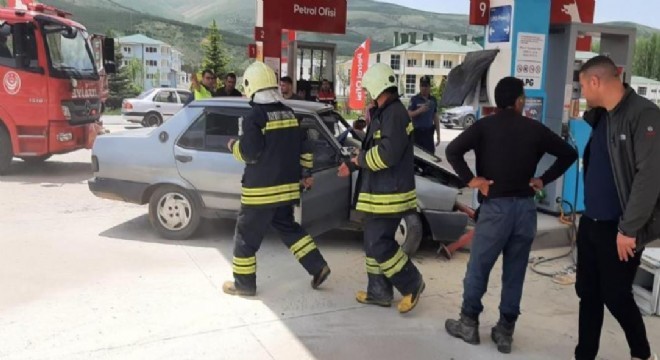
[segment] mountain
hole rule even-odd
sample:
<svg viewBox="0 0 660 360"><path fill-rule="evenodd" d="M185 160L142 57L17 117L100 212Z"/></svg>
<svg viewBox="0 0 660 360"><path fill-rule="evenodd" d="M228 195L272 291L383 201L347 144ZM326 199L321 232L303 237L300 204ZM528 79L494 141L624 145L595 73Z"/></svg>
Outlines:
<svg viewBox="0 0 660 360"><path fill-rule="evenodd" d="M108 29L112 29L122 34L128 34L138 32L169 43L183 51L189 64L197 64L201 58L200 42L204 35L205 29L214 18L217 22L234 61L233 66L239 68L246 62L246 45L251 43L255 20L256 0L198 0L194 1L170 0L76 0L41 0L44 2L71 11L76 19L86 25L91 31L104 33ZM300 33L301 40L333 42L337 44L339 56L350 56L358 45L368 37L372 37L372 51L378 51L391 47L395 31L403 32L416 31L420 33L433 33L438 38L451 38L459 34L483 35L483 27L469 26L467 15L433 13L373 0L348 0L348 20L347 33L343 35L330 35L307 33ZM629 22L616 22L607 24L636 27L639 38L660 32L660 30Z"/></svg>
<svg viewBox="0 0 660 360"><path fill-rule="evenodd" d="M632 22L619 21L621 22L607 22L602 24L606 25L632 27L636 29L637 33L637 38L642 38L651 36L655 34L660 34L660 29L658 29L643 25Z"/></svg>

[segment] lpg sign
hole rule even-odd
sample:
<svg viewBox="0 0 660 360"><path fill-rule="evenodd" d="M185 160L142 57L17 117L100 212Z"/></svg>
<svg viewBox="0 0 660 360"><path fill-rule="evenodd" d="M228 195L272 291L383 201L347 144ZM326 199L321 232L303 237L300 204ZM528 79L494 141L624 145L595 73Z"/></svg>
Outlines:
<svg viewBox="0 0 660 360"><path fill-rule="evenodd" d="M283 29L290 29L294 30L336 34L346 34L347 4L347 0L281 0L281 24Z"/></svg>

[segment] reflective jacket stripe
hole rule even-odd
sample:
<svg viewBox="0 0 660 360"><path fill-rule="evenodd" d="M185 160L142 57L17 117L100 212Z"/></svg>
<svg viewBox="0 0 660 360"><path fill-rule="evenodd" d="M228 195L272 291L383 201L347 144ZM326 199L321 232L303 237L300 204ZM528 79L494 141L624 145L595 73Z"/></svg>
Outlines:
<svg viewBox="0 0 660 360"><path fill-rule="evenodd" d="M267 131L281 129L290 128L299 126L299 123L297 119L287 119L283 120L276 120L268 121L264 130Z"/></svg>
<svg viewBox="0 0 660 360"><path fill-rule="evenodd" d="M243 187L242 190L241 203L247 205L266 205L295 200L300 199L300 187L299 183L288 184L270 187L256 188L247 188Z"/></svg>
<svg viewBox="0 0 660 360"><path fill-rule="evenodd" d="M406 133L409 135L413 132L414 128L413 124L411 123L413 122L409 122L406 128Z"/></svg>
<svg viewBox="0 0 660 360"><path fill-rule="evenodd" d="M235 159L241 162L244 162L244 160L241 153L240 152L239 141L235 141L232 147L232 153Z"/></svg>
<svg viewBox="0 0 660 360"><path fill-rule="evenodd" d="M379 153L379 147L375 146L368 151L365 158L368 166L370 170L375 171L387 169L387 165L383 161Z"/></svg>
<svg viewBox="0 0 660 360"><path fill-rule="evenodd" d="M399 194L378 194L360 193L358 199L356 209L364 212L376 214L390 214L408 211L417 207L416 191L414 190L407 193Z"/></svg>
<svg viewBox="0 0 660 360"><path fill-rule="evenodd" d="M299 240L291 246L290 250L293 253L297 260L299 260L317 248L311 236L307 235Z"/></svg>
<svg viewBox="0 0 660 360"><path fill-rule="evenodd" d="M379 194L359 193L360 200L378 204L388 204L401 202L416 199L416 192L417 191L413 190L406 193L396 194Z"/></svg>
<svg viewBox="0 0 660 360"><path fill-rule="evenodd" d="M302 153L300 157L300 163L304 168L308 168L309 169L313 168L313 154L311 153Z"/></svg>
<svg viewBox="0 0 660 360"><path fill-rule="evenodd" d="M242 194L248 196L271 195L277 194L294 190L299 191L299 183L292 183L288 184L281 185L268 187L252 188L242 187Z"/></svg>
<svg viewBox="0 0 660 360"><path fill-rule="evenodd" d="M373 258L367 257L365 258L366 268L366 272L369 274L379 275L383 273L378 262Z"/></svg>

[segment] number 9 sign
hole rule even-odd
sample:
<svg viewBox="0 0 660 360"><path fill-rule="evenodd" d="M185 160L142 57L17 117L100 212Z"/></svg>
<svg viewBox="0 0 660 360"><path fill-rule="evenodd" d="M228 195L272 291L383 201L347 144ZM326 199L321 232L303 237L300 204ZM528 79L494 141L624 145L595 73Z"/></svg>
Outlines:
<svg viewBox="0 0 660 360"><path fill-rule="evenodd" d="M470 0L470 8L469 23L472 25L488 25L489 21L489 16L490 0Z"/></svg>

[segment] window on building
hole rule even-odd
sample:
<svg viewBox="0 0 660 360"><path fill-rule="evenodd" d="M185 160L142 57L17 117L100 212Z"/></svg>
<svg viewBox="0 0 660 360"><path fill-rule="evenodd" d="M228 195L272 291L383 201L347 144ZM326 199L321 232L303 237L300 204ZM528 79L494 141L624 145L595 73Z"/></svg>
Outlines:
<svg viewBox="0 0 660 360"><path fill-rule="evenodd" d="M124 47L123 50L125 53L130 54L132 49L130 48L132 47Z"/></svg>
<svg viewBox="0 0 660 360"><path fill-rule="evenodd" d="M401 59L400 55L391 55L390 61L390 65L393 70L399 70L400 68L400 63Z"/></svg>
<svg viewBox="0 0 660 360"><path fill-rule="evenodd" d="M426 61L425 59L425 66L428 68L434 68L435 66L435 60L431 60L427 59Z"/></svg>
<svg viewBox="0 0 660 360"><path fill-rule="evenodd" d="M155 74L146 74L146 79L151 80L155 79Z"/></svg>
<svg viewBox="0 0 660 360"><path fill-rule="evenodd" d="M145 62L147 66L155 67L159 65L158 64L157 60L146 60Z"/></svg>
<svg viewBox="0 0 660 360"><path fill-rule="evenodd" d="M377 54L376 58L376 62L379 63L380 63L381 59L381 55L379 54Z"/></svg>
<svg viewBox="0 0 660 360"><path fill-rule="evenodd" d="M638 87L638 94L642 96L646 96L647 94L647 87Z"/></svg>
<svg viewBox="0 0 660 360"><path fill-rule="evenodd" d="M447 69L451 69L453 66L453 61L449 60L444 60L443 63L443 67Z"/></svg>
<svg viewBox="0 0 660 360"><path fill-rule="evenodd" d="M417 78L416 75L412 75L408 74L406 76L405 93L406 95L410 95L415 94L416 90L416 82Z"/></svg>
<svg viewBox="0 0 660 360"><path fill-rule="evenodd" d="M146 47L145 50L146 53L157 53L158 51L156 47Z"/></svg>
<svg viewBox="0 0 660 360"><path fill-rule="evenodd" d="M407 62L407 66L410 67L416 67L417 65L417 59L408 59Z"/></svg>

